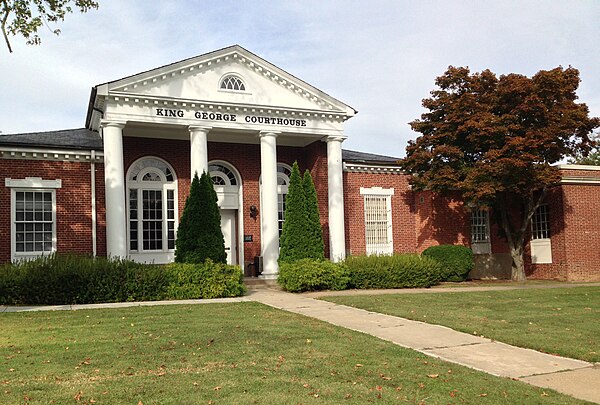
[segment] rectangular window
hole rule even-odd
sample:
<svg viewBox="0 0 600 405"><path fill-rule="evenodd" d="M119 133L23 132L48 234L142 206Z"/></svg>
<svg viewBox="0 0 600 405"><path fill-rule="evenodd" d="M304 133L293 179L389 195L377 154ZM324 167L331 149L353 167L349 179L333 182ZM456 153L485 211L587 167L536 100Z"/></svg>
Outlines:
<svg viewBox="0 0 600 405"><path fill-rule="evenodd" d="M489 226L489 215L487 210L477 209L473 209L471 212L471 239L472 243L486 243L490 241Z"/></svg>
<svg viewBox="0 0 600 405"><path fill-rule="evenodd" d="M549 217L548 210L548 205L544 204L539 206L535 212L532 219L532 239L536 240L539 239L549 239L550 237Z"/></svg>
<svg viewBox="0 0 600 405"><path fill-rule="evenodd" d="M373 254L393 254L391 198L393 194L393 189L383 189L379 187L373 188L361 188L360 192L364 197L365 233L366 253L370 255Z"/></svg>
<svg viewBox="0 0 600 405"><path fill-rule="evenodd" d="M278 193L278 221L279 237L281 237L284 221L285 223L286 196L286 194Z"/></svg>
<svg viewBox="0 0 600 405"><path fill-rule="evenodd" d="M53 191L15 191L15 236L15 251L17 254L22 253L39 255L53 251L53 244L55 224L53 218Z"/></svg>
<svg viewBox="0 0 600 405"><path fill-rule="evenodd" d="M28 177L24 179L15 179L5 178L5 186L11 189L11 206L10 210L11 216L11 260L17 260L33 258L43 255L48 255L56 250L56 189L61 188L62 183L60 179L54 180L45 180L35 177Z"/></svg>
<svg viewBox="0 0 600 405"><path fill-rule="evenodd" d="M138 250L138 203L137 199L138 189L130 189L129 192L130 196L129 201L129 209L130 241L130 250Z"/></svg>
<svg viewBox="0 0 600 405"><path fill-rule="evenodd" d="M162 190L142 190L142 206L143 216L142 220L143 238L143 250L162 250L163 238L163 221Z"/></svg>
<svg viewBox="0 0 600 405"><path fill-rule="evenodd" d="M531 255L531 260L532 264L548 264L553 262L552 255L552 249L550 236L550 232L549 209L547 204L539 205L532 218L531 229L532 235L530 243Z"/></svg>

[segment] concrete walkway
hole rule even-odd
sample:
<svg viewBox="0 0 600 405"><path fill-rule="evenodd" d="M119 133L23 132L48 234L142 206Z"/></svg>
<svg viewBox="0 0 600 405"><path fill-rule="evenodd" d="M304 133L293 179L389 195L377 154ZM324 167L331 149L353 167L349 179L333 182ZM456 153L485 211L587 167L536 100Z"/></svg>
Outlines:
<svg viewBox="0 0 600 405"><path fill-rule="evenodd" d="M312 297L327 295L332 293L293 294L284 292L276 288L259 287L251 289L246 297L208 300L163 301L32 307L12 307L0 306L0 312L91 309L96 308L122 308L127 307L184 304L199 304L255 301L279 309L315 318L342 327L368 334L404 347L447 361L459 364L497 376L514 378L539 387L550 388L583 400L600 403L600 364L594 364L579 360L560 357L512 346L453 330L449 328L382 314L319 300ZM427 293L459 291L453 288L426 289ZM514 287L485 287L486 291L496 289L514 289ZM395 290L395 293L415 293L417 290ZM372 293L391 293L389 289L369 292ZM482 289L470 286L466 291L476 291ZM362 294L363 292L344 291L345 294Z"/></svg>
<svg viewBox="0 0 600 405"><path fill-rule="evenodd" d="M521 348L460 332L444 327L368 311L318 300L306 295L297 295L274 290L264 290L252 291L249 298L272 307L318 319L338 326L365 333L446 361L459 364L497 376L514 378L539 387L550 388L583 400L600 403L600 365L578 360L556 356ZM447 292L455 290L446 288Z"/></svg>

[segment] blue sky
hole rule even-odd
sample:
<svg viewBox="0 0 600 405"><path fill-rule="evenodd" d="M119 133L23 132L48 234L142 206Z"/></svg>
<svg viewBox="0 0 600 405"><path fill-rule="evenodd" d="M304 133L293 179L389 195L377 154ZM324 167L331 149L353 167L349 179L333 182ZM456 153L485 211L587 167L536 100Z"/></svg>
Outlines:
<svg viewBox="0 0 600 405"><path fill-rule="evenodd" d="M580 101L587 103L593 116L600 116L600 1L529 1L404 1L400 0L209 1L100 0L100 10L69 15L59 27L63 33L57 37L42 29L42 46L27 46L21 38L12 38L13 55L0 45L0 132L11 133L83 127L91 87L95 85L234 44L240 45L357 109L359 114L347 122L344 148L403 157L407 140L417 137L407 124L422 113L421 102L434 87L434 79L450 65L470 67L472 71L490 69L498 74L516 72L530 76L540 70L572 65L581 71Z"/></svg>

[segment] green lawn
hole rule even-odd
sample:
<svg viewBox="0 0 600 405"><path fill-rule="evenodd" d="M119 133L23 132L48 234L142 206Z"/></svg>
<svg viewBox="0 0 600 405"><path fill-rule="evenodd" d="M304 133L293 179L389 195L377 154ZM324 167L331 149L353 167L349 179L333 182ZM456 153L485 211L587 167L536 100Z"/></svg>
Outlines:
<svg viewBox="0 0 600 405"><path fill-rule="evenodd" d="M499 378L431 358L360 333L338 328L322 322L277 310L255 303L182 305L103 310L9 313L0 314L0 403L14 404L21 403L171 404L219 404L248 403L271 404L304 403L413 403L566 404L583 403L574 399L508 379Z"/></svg>
<svg viewBox="0 0 600 405"><path fill-rule="evenodd" d="M551 289L526 289L503 291L471 292L447 292L432 294L403 294L385 295L324 297L328 301L366 309L373 311L446 326L464 332L487 337L503 342L544 352L595 362L600 362L600 287L574 287Z"/></svg>

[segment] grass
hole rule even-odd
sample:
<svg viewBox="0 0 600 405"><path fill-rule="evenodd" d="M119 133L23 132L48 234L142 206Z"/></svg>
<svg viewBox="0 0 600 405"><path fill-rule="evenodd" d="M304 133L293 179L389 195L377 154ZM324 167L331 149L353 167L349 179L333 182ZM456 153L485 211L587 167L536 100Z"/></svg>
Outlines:
<svg viewBox="0 0 600 405"><path fill-rule="evenodd" d="M499 341L548 353L594 362L600 362L600 287L573 287L549 289L526 289L502 291L470 292L447 292L432 294L404 294L369 296L343 296L322 298L329 301L401 317L447 326L453 329L486 337Z"/></svg>
<svg viewBox="0 0 600 405"><path fill-rule="evenodd" d="M0 314L0 403L14 404L19 403L173 404L292 403L403 403L567 404L582 403L570 397L515 381L496 377L431 358L373 337L333 326L316 320L277 310L255 303L188 305L101 310L8 313Z"/></svg>

